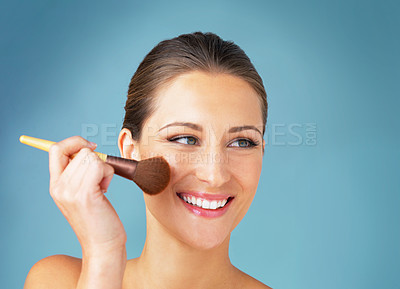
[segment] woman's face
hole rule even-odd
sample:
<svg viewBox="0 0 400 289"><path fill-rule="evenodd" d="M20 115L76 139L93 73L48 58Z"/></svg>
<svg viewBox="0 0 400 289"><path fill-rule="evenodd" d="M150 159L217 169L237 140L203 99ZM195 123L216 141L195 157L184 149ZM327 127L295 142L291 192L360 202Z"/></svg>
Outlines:
<svg viewBox="0 0 400 289"><path fill-rule="evenodd" d="M147 211L171 234L181 241L196 248L207 249L220 245L229 235L245 215L255 195L261 171L264 141L262 136L263 124L259 97L247 82L239 78L225 74L213 74L201 72L190 72L173 79L156 92L156 109L144 125L140 142L134 143L132 155L129 157L143 159L155 156L164 156L171 168L171 179L169 185L162 193L152 196L144 194Z"/></svg>

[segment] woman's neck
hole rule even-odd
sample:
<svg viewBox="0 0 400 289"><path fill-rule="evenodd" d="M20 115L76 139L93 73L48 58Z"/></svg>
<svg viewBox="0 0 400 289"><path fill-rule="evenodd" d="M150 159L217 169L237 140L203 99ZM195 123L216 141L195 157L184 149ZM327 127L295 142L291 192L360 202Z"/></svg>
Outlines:
<svg viewBox="0 0 400 289"><path fill-rule="evenodd" d="M132 288L160 288L167 289L172 288L176 289L185 288L232 288L232 283L235 282L234 276L237 276L237 270L231 263L229 257L229 235L221 245L212 249L204 250L195 249L179 241L173 236L147 211L147 236L143 251L140 257L134 260L134 264L132 267L132 278L128 278L137 285Z"/></svg>

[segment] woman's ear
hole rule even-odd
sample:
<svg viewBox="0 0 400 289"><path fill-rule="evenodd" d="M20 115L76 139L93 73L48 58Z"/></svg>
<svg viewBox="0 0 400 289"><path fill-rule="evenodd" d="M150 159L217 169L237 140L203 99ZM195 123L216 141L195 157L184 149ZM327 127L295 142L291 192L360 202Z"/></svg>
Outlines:
<svg viewBox="0 0 400 289"><path fill-rule="evenodd" d="M118 139L118 146L122 157L130 159L140 160L140 156L137 141L133 140L132 135L130 130L126 128L124 128L120 131Z"/></svg>

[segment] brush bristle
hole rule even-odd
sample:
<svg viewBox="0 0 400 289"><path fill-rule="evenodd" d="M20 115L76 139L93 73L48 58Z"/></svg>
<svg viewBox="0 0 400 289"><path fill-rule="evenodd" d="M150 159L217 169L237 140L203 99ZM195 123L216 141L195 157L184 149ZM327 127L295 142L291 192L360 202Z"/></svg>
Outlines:
<svg viewBox="0 0 400 289"><path fill-rule="evenodd" d="M167 186L169 182L170 178L170 168L166 160L162 157L155 157L140 161L137 166L135 174L133 180L144 192L152 195L157 194L164 190Z"/></svg>

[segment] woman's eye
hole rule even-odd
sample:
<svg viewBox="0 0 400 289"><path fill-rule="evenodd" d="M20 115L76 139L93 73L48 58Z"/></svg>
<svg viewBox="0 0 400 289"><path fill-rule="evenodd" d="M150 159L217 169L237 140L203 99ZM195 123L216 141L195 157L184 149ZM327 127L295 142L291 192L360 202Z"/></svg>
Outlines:
<svg viewBox="0 0 400 289"><path fill-rule="evenodd" d="M196 145L197 143L197 139L194 137L188 136L185 136L181 137L177 137L169 139L169 141L177 142L182 144L191 145Z"/></svg>
<svg viewBox="0 0 400 289"><path fill-rule="evenodd" d="M246 139L240 139L233 142L232 142L230 146L235 147L246 148L256 146L257 144L250 140Z"/></svg>

